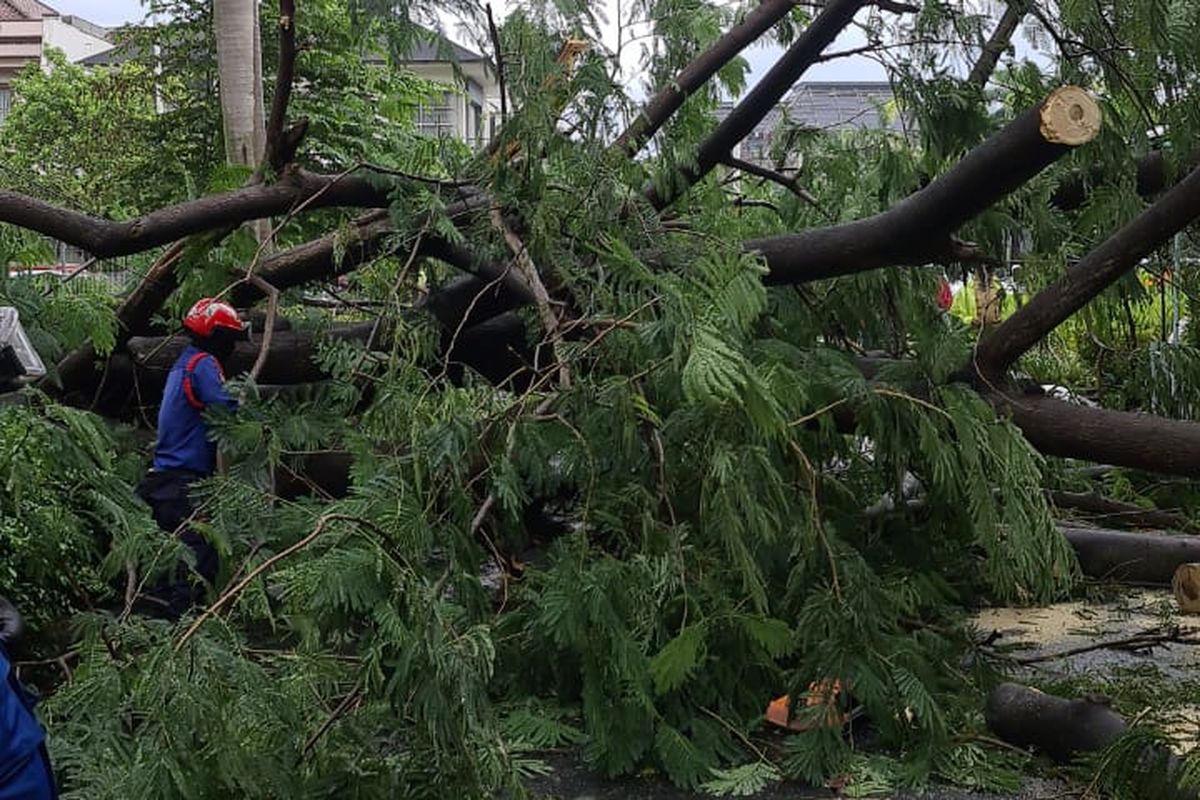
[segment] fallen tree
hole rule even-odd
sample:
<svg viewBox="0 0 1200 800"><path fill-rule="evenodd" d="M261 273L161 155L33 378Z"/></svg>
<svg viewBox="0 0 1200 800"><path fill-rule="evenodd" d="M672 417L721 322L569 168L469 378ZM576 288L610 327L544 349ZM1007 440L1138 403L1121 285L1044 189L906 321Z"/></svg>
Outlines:
<svg viewBox="0 0 1200 800"><path fill-rule="evenodd" d="M1019 747L1032 747L1061 763L1066 763L1081 755L1103 751L1129 732L1129 726L1119 714L1113 711L1107 698L1095 695L1070 700L1043 693L1036 689L1011 683L998 685L988 696L985 711L988 726L1001 739ZM1180 787L1181 780L1185 777L1183 765L1178 757L1161 747L1148 747L1135 754L1135 767L1153 783L1155 796L1170 800L1191 800L1198 796L1195 789Z"/></svg>
<svg viewBox="0 0 1200 800"><path fill-rule="evenodd" d="M273 431L231 429L254 446L205 487L203 529L220 539L228 568L187 630L143 629L121 616L78 649L83 663L56 710L78 750L72 788L101 773L114 794L242 791L305 796L340 789L391 797L397 782L433 797L513 794L510 754L546 746L542 721L547 685L574 710L549 710L555 748L586 736L598 767L616 775L653 767L693 791L712 781L730 792L780 774L818 784L850 762L847 742L798 736L786 766L757 757L729 770L770 693L788 680L819 682L850 666L882 746L926 757L932 774L953 729L972 725L951 682L960 654L948 597L1052 601L1072 589L1071 541L1086 572L1112 579L1160 578L1177 544L1058 533L1045 499L1041 453L1194 476L1194 423L1079 406L1025 392L1016 359L1192 220L1191 177L1089 256L1111 220L1030 207L1093 160L1111 164L1122 124L1101 131L1097 100L1084 89L1011 76L986 110L984 92L1021 3L998 20L969 86L939 75L930 108L944 113L925 145L818 137L804 166L811 199L744 181L735 205L718 167L850 24L883 36L910 7L836 0L811 10L771 1L756 6L722 38L712 25L725 11L702 1L694 14L653 16L650 70L664 85L639 118L615 119L630 104L599 45L576 66L546 54L580 52L587 19L534 21L519 13L488 34L512 113L498 142L477 154L413 139L412 111L429 98L398 85L394 102L310 71L362 63L359 39L328 61L282 39L266 169L244 188L112 222L4 194L0 217L107 253L166 250L119 308L111 358L85 344L60 369L69 402L137 419L148 438L155 390L178 347L160 313L212 291L230 230L269 216L278 246L228 264L226 295L249 311L267 295L289 304L328 288L328 331L372 348L331 352L330 369L346 381L269 407ZM131 565L124 581L130 608L156 549L114 464L115 438L96 421L30 392L25 405L0 412L1 483L23 487L21 504L0 495L7 530L25 547L103 522L119 534L106 564ZM1057 235L1081 264L1027 307L1016 327L996 326L971 354L966 330L933 307L941 265L989 263L1032 228L1039 233L1017 279L1029 290L1058 277ZM711 78L777 19L787 54L719 125L704 122ZM276 387L327 378L313 358L321 335L276 323L259 380ZM216 781L179 741L220 749L236 738L256 770ZM927 491L919 513L862 515L869 497L899 497L911 473ZM275 15L282 37L311 25L334 50L336 26L302 3ZM69 304L52 294L22 297L44 342ZM287 127L287 94L294 66L308 110L330 102L338 113ZM905 385L863 381L852 359L883 350ZM344 137L296 143L301 130L316 138L356 115L364 158L343 158ZM933 4L895 28L959 25L954 7ZM1085 64L1071 73L1087 89L1122 92ZM258 357L260 338L238 351L228 372L243 374ZM128 755L130 714L155 750ZM351 297L326 284L358 270ZM75 344L91 324L70 326L54 341ZM386 162L437 173L423 176L364 164ZM910 194L933 163L941 174ZM531 541L542 552L519 564ZM1100 99L1123 110L1130 97ZM40 464L45 452L70 465Z"/></svg>
<svg viewBox="0 0 1200 800"><path fill-rule="evenodd" d="M1170 586L1179 565L1200 561L1200 538L1162 533L1133 533L1060 525L1059 529L1074 549L1084 575L1099 580L1142 585Z"/></svg>

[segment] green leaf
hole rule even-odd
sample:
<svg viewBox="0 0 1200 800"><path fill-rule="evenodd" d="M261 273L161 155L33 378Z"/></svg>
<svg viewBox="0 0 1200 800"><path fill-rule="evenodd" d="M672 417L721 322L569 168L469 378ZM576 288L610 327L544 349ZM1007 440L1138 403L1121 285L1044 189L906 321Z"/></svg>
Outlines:
<svg viewBox="0 0 1200 800"><path fill-rule="evenodd" d="M680 634L666 644L650 662L650 672L653 679L656 693L660 695L678 689L699 666L704 654L704 625L694 624L683 629Z"/></svg>

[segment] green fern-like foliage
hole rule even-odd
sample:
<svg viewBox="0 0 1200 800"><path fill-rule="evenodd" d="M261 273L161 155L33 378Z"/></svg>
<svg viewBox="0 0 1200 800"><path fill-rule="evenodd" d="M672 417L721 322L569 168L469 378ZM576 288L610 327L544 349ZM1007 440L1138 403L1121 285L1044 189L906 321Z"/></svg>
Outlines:
<svg viewBox="0 0 1200 800"><path fill-rule="evenodd" d="M1195 16L1181 3L1131 4L1112 25L1135 47L1116 47L1092 3L1064 3L1057 22L1112 55L1113 63L1063 60L1056 75L1009 59L986 93L953 78L944 66L987 34L988 18L936 3L893 25L873 11L864 23L871 35L907 41L906 59L890 65L905 129L832 136L801 130L775 142L778 157L799 159L814 203L780 187L722 174L693 187L666 220L642 201L642 189L676 179L714 123L719 90L740 87L745 64L728 65L715 85L693 94L639 160L619 159L606 147L634 100L597 47L568 75L554 57L566 35L596 38L605 25L592 2L526 2L501 24L513 110L500 135L521 157L499 160L417 135L413 115L435 88L394 64L435 4L313 0L300 21L327 38L300 58L312 128L301 161L325 171L356 168L383 187L402 171L485 186L518 226L529 255L576 318L552 348L572 379L545 370L529 390L498 389L468 370L460 379L444 354L449 335L409 300L457 277L444 263L408 257L418 236L436 234L502 261L510 252L486 222L456 228L436 187L404 183L385 212L399 231L389 251L348 279L349 306L317 311L303 289L285 292L282 309L293 327L314 333L327 383L277 394L232 379L247 401L238 415L210 419L230 470L197 486L198 527L222 553L222 571L202 610L173 625L139 618L127 600L183 554L154 528L132 492L150 443L29 391L0 411L0 591L35 611L35 627L77 611L70 677L42 706L67 797L520 797L523 777L547 769L546 751L573 748L607 776L655 772L678 786L719 796L749 796L783 780L837 785L854 797L940 779L980 789L1010 789L1025 761L963 736L981 727L980 693L994 677L962 619L979 602L1042 603L1069 595L1080 578L1072 552L1056 531L1042 488L1074 481L957 378L979 332L932 303L942 267L884 270L796 287L766 287L764 264L739 246L745 239L864 218L898 202L1064 79L1095 87L1169 84L1176 97L1158 123L1195 133ZM1036 379L1091 382L1116 406L1194 417L1197 329L1160 344L1167 295L1131 280L1107 293L1019 366ZM1142 203L1125 181L1094 187L1084 207L1064 213L1046 202L1067 170L1117 165L1147 134L1134 96L1105 93L1106 132L1085 155L1068 157L961 231L993 254L1022 243L1013 303L1046 284ZM204 67L189 60L211 30L207 2L170 0L170 26L136 35L159 47L170 106L162 151L143 201L237 187L247 175L219 167L199 132L219 129ZM4 277L0 302L16 305L48 362L88 340L104 355L118 336L108 289L79 283L79 291ZM653 35L645 74L662 86L737 18L725 3L635 2L631 10ZM221 291L258 250L247 233L189 240L164 326L200 295ZM275 478L333 451L353 456L346 496L277 497ZM1117 472L1106 490L1148 504L1160 497L1198 508L1194 489ZM768 702L787 693L810 728L763 747L762 718ZM349 215L328 209L284 224L280 246L347 229ZM331 321L385 319L376 346L324 340ZM37 243L0 230L10 262L37 261ZM800 6L771 36L790 42L809 13ZM546 344L540 315L520 309L531 343ZM1153 52L1170 58L1175 71L1152 67ZM846 714L851 735L825 724ZM863 356L881 367L865 378Z"/></svg>

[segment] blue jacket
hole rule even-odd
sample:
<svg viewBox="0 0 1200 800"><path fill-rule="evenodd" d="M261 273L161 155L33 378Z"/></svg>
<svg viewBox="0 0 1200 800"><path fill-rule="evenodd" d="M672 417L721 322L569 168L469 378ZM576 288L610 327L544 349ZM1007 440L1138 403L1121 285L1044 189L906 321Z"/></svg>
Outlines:
<svg viewBox="0 0 1200 800"><path fill-rule="evenodd" d="M33 712L33 698L20 684L13 673L9 659L2 643L0 643L0 798L8 797L7 791L16 783L33 755L38 751L44 740L44 734Z"/></svg>
<svg viewBox="0 0 1200 800"><path fill-rule="evenodd" d="M238 404L225 390L223 376L216 358L208 354L194 363L190 376L186 375L187 367L202 351L193 345L184 350L171 369L164 392L158 420L158 438L153 466L155 470L186 470L206 476L211 475L215 467L216 445L208 438L208 427L202 415L209 407L222 406L236 412ZM203 407L197 408L193 401ZM192 391L188 393L188 382Z"/></svg>

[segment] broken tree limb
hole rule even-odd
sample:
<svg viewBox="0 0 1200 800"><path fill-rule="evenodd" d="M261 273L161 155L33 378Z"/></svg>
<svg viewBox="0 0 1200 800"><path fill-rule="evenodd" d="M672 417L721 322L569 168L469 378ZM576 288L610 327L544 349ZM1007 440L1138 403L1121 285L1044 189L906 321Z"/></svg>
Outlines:
<svg viewBox="0 0 1200 800"><path fill-rule="evenodd" d="M668 185L648 187L644 194L651 206L660 211L670 206L690 188L701 180L744 139L754 130L822 53L852 21L857 12L866 5L865 0L830 0L779 60L722 122L700 145L693 165L679 170Z"/></svg>
<svg viewBox="0 0 1200 800"><path fill-rule="evenodd" d="M994 72L1000 57L1009 46L1016 30L1027 11L1028 0L1009 0L1000 21L984 46L966 81L983 91Z"/></svg>
<svg viewBox="0 0 1200 800"><path fill-rule="evenodd" d="M388 207L393 187L384 186L380 180L362 175L331 176L312 173L291 165L285 169L276 183L252 185L157 210L132 220L118 222L60 208L33 197L9 191L0 191L0 220L52 237L85 250L101 259L143 252L206 231L288 213L296 205L308 201L310 209L337 207Z"/></svg>
<svg viewBox="0 0 1200 800"><path fill-rule="evenodd" d="M1128 729L1124 719L1111 709L1106 699L1092 695L1081 699L1069 700L1013 683L1003 683L988 693L985 709L985 719L991 731L1008 743L1024 748L1033 747L1060 763L1068 762L1077 754L1102 750Z"/></svg>
<svg viewBox="0 0 1200 800"><path fill-rule="evenodd" d="M999 376L1022 355L1125 274L1137 267L1140 261L1200 216L1200 167L1191 173L1142 213L1077 262L1056 281L1040 291L1003 323L982 337L976 349L976 362L981 374L990 377Z"/></svg>
<svg viewBox="0 0 1200 800"><path fill-rule="evenodd" d="M266 162L276 171L282 170L294 158L295 150L285 130L286 118L294 81L296 54L295 0L279 0L279 51L276 84L270 113L266 125Z"/></svg>
<svg viewBox="0 0 1200 800"><path fill-rule="evenodd" d="M1060 525L1059 529L1075 550L1083 574L1094 579L1125 583L1164 586L1170 586L1176 571L1181 564L1200 562L1200 538L1160 533L1134 533Z"/></svg>
<svg viewBox="0 0 1200 800"><path fill-rule="evenodd" d="M712 77L749 45L756 40L795 8L796 0L765 0L737 25L722 34L712 46L693 60L666 86L647 102L631 125L622 132L610 149L622 152L628 157L633 157L678 110L690 96L704 87Z"/></svg>
<svg viewBox="0 0 1200 800"><path fill-rule="evenodd" d="M1035 748L1060 763L1067 763L1082 754L1104 751L1129 730L1129 726L1118 712L1113 711L1107 698L1099 695L1089 695L1076 699L1068 699L1046 694L1037 689L1012 683L1003 683L989 693L985 706L985 719L988 726L1001 740L1023 748ZM1139 765L1154 782L1153 795L1157 800L1196 800L1197 790L1180 788L1181 760L1166 748L1150 746L1141 754Z"/></svg>
<svg viewBox="0 0 1200 800"><path fill-rule="evenodd" d="M1188 476L1200 476L1200 423L1174 420L1146 414L1087 407L1039 394L1022 394L1015 389L1011 395L995 392L985 395L1000 414L1009 417L1034 447L1044 454L1085 460L1152 472Z"/></svg>
<svg viewBox="0 0 1200 800"><path fill-rule="evenodd" d="M1083 512L1096 521L1141 528L1161 528L1192 532L1196 530L1196 524L1180 514L1160 510L1143 508L1132 504L1118 501L1091 493L1077 493L1051 490L1046 492L1048 499L1056 508Z"/></svg>
<svg viewBox="0 0 1200 800"><path fill-rule="evenodd" d="M1101 128L1100 109L1094 99L1079 87L1065 86L1054 91L1038 106L1028 110L967 155L948 172L886 211L868 218L841 225L748 241L743 247L762 255L770 271L765 280L771 284L794 284L895 265L918 265L952 259L956 248L951 236L956 230L1025 183L1072 149L1093 139Z"/></svg>

